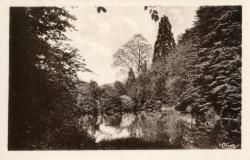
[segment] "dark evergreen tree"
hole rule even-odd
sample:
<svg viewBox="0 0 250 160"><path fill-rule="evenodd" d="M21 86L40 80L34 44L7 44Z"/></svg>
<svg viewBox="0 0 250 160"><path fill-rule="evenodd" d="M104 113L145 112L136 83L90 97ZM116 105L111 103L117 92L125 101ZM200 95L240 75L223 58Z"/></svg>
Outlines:
<svg viewBox="0 0 250 160"><path fill-rule="evenodd" d="M221 134L220 132L218 141L226 141L229 143L240 144L240 131L241 109L241 7L231 6L233 7L202 7L196 12L199 19L197 26L201 37L201 48L198 55L200 64L199 65L202 72L202 76L196 80L203 83L198 83L198 86L202 89L200 94L204 101L201 101L199 110L206 111L212 106L220 118ZM204 30L204 26L206 26L207 30ZM211 13L208 16L207 13Z"/></svg>
<svg viewBox="0 0 250 160"><path fill-rule="evenodd" d="M141 107L142 107L142 106L145 102L151 98L151 80L150 73L148 69L147 63L145 60L144 63L142 65L141 73L138 78L139 86L138 100L139 102L138 106Z"/></svg>
<svg viewBox="0 0 250 160"><path fill-rule="evenodd" d="M185 111L190 104L192 104L193 100L198 98L195 90L194 91L194 87L193 82L196 77L197 74L201 72L195 66L197 63L198 59L197 59L199 39L198 33L197 29L194 27L186 30L184 34L183 34L179 37L178 42L176 54L171 56L171 60L172 59L167 68L170 68L171 71L167 71L170 72L170 77L178 77L178 79L182 82L177 84L181 90L181 92L176 96L178 96L177 100L179 104L178 106L176 103L176 109L180 111Z"/></svg>
<svg viewBox="0 0 250 160"><path fill-rule="evenodd" d="M190 94L184 94L184 100L180 106L192 105L192 113L198 116L197 122L205 122L214 128L213 142L217 144L224 142L231 144L240 144L241 138L241 128L240 130L241 122L241 7L237 6L223 6L221 7L200 7L197 12L197 20L193 29L197 32L198 38L196 42L193 42L193 46L198 47L196 59L194 57L195 66L192 70L191 79L191 87L185 92ZM184 35L181 39L185 41Z"/></svg>
<svg viewBox="0 0 250 160"><path fill-rule="evenodd" d="M131 87L133 83L134 84L136 80L135 77L135 75L132 69L130 69L128 73L128 76L126 82L125 81L125 86L127 89Z"/></svg>
<svg viewBox="0 0 250 160"><path fill-rule="evenodd" d="M171 25L169 21L168 17L164 16L160 19L159 28L157 38L154 47L153 59L152 64L152 76L153 74L152 83L152 88L154 96L159 100L164 101L165 101L166 97L165 89L165 85L167 77L167 72L166 74L165 69L167 61L167 57L170 53L174 51L175 47L175 43L172 32L171 31Z"/></svg>
<svg viewBox="0 0 250 160"><path fill-rule="evenodd" d="M135 75L132 69L130 69L128 73L128 77L125 83L125 87L127 92L127 95L130 96L130 97L135 99L136 98L137 90L136 90L137 88Z"/></svg>
<svg viewBox="0 0 250 160"><path fill-rule="evenodd" d="M148 68L147 61L144 61L141 66L141 74L139 75L144 75L148 73Z"/></svg>
<svg viewBox="0 0 250 160"><path fill-rule="evenodd" d="M153 59L152 66L153 70L156 66L156 68L160 67L165 64L167 56L171 52L175 49L175 41L173 37L173 33L171 31L172 27L169 21L168 17L167 17L164 15L161 19L159 23L159 26L157 38L155 43L154 48Z"/></svg>

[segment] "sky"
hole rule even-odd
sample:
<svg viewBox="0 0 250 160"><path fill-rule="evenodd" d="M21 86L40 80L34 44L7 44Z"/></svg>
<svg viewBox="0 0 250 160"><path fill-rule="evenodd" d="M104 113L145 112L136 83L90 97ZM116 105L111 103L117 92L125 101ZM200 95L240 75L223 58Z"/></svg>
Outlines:
<svg viewBox="0 0 250 160"><path fill-rule="evenodd" d="M117 80L123 81L127 75L121 72L120 69L112 66L112 56L121 46L132 38L136 34L142 34L147 39L150 44L154 44L157 36L158 28L158 22L153 21L148 11L144 11L143 7L105 7L108 11L105 13L97 13L96 7L80 7L69 10L70 12L76 16L77 20L71 23L76 27L78 31L71 32L67 33L69 38L72 39L71 45L79 49L79 54L84 58L88 68L95 73L83 72L79 72L78 75L81 80L88 81L93 80L101 84L112 83ZM197 8L189 6L187 7L156 7L160 16L165 15L168 17L172 26L172 32L176 41L179 34L184 33L185 29L190 28L195 20L195 12Z"/></svg>

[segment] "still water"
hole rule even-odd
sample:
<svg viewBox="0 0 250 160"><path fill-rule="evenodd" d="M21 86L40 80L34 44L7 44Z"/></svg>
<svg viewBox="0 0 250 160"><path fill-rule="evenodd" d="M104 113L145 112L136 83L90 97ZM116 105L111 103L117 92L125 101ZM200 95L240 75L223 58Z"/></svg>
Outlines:
<svg viewBox="0 0 250 160"><path fill-rule="evenodd" d="M171 145L175 145L178 149L183 147L177 139L183 138L183 120L179 117L182 117L175 111L171 109L163 112L149 112L143 111L135 113L125 113L119 112L98 114L94 115L90 114L86 114L79 119L80 126L92 137L94 137L96 143L109 142L129 139L133 139L140 140L140 142L153 144L161 145L163 147L167 148Z"/></svg>

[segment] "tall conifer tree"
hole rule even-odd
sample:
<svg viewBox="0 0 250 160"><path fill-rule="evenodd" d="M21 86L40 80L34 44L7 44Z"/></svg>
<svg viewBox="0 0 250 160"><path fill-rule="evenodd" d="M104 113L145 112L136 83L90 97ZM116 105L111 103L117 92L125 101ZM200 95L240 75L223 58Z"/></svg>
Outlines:
<svg viewBox="0 0 250 160"><path fill-rule="evenodd" d="M195 61L191 76L191 87L184 92L185 97L180 106L183 105L188 105L192 106L192 112L200 117L198 121L203 122L203 118L206 122L210 121L214 121L214 125L217 137L213 136L214 141L218 144L221 142L228 142L234 144L240 144L241 134L240 128L241 118L241 7L235 6L225 6L221 7L200 7L197 12L197 20L192 30L196 31L196 35L198 36L198 40L192 44L192 48L197 47L198 49L195 57L193 60ZM211 119L212 111L214 115ZM185 37L181 37L184 41Z"/></svg>
<svg viewBox="0 0 250 160"><path fill-rule="evenodd" d="M240 125L241 103L241 7L225 7L202 7L196 12L199 19L197 25L201 40L200 50L198 55L199 57L199 66L201 69L202 76L197 77L197 81L203 82L198 85L201 90L200 94L203 101L198 102L200 103L199 111L206 111L212 107L216 111L220 118L220 126L223 132L219 136L218 140L227 141L231 143L240 143Z"/></svg>
<svg viewBox="0 0 250 160"><path fill-rule="evenodd" d="M153 85L152 83L152 88L154 96L159 100L164 101L165 93L165 83L167 78L166 77L167 73L165 71L166 64L167 60L167 56L172 52L174 51L176 45L173 37L173 33L171 31L172 26L171 25L169 21L168 17L164 16L160 19L159 28L157 38L154 47L153 59L152 64L152 69L154 78L152 79Z"/></svg>
<svg viewBox="0 0 250 160"><path fill-rule="evenodd" d="M159 23L159 28L157 38L154 47L153 61L152 66L153 68L158 66L159 65L164 65L164 64L166 61L167 55L175 49L175 42L173 37L173 33L171 31L172 26L171 25L167 16L164 15L161 19Z"/></svg>
<svg viewBox="0 0 250 160"><path fill-rule="evenodd" d="M128 77L125 83L125 87L128 95L129 96L132 98L136 98L136 80L135 75L132 69L130 69L128 73Z"/></svg>

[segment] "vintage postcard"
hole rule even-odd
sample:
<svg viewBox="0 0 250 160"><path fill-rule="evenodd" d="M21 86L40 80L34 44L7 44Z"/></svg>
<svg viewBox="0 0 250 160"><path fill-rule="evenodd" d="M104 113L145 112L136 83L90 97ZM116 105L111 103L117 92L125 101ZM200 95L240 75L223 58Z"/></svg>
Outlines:
<svg viewBox="0 0 250 160"><path fill-rule="evenodd" d="M1 98L4 104L1 130L3 145L0 155L4 159L24 159L38 156L42 159L49 158L49 154L56 159L78 158L97 159L165 159L169 158L178 159L215 159L249 159L250 155L246 151L249 147L246 135L249 130L247 126L247 106L247 93L243 93L243 82L247 80L247 70L243 73L247 53L246 46L248 29L243 26L249 24L246 14L248 4L241 1L219 1L215 3L192 1L179 2L147 1L129 2L107 1L100 2L80 1L51 2L27 1L23 3L14 1L10 2L4 1L2 9L4 17L3 36L1 42L6 49L1 67L4 85Z"/></svg>

